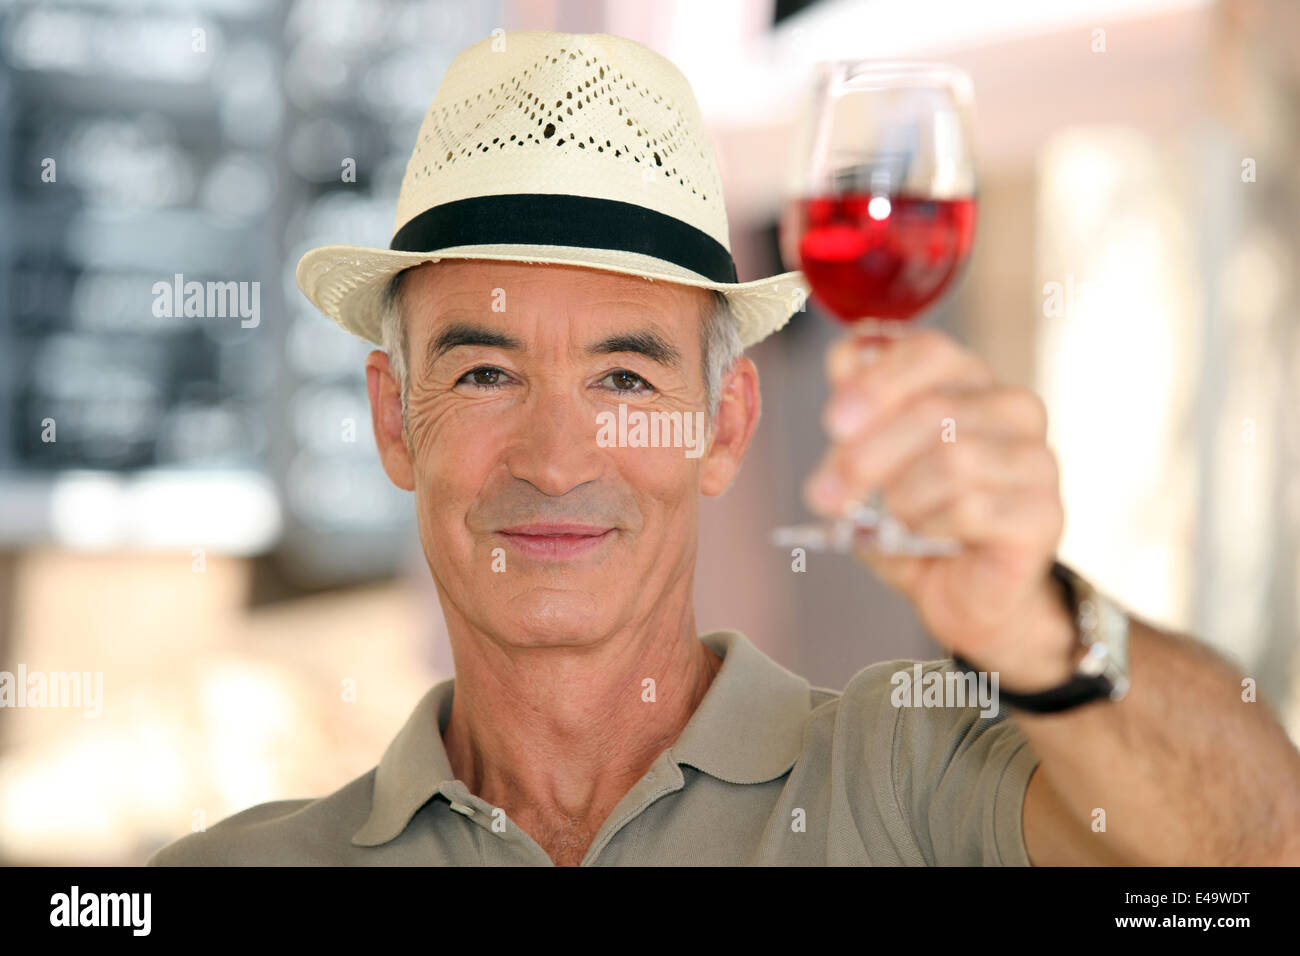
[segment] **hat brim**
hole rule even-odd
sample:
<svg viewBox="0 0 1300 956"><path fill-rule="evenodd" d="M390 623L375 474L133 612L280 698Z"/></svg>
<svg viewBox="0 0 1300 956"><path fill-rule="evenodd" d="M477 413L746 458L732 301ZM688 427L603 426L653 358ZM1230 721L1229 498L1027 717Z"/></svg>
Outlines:
<svg viewBox="0 0 1300 956"><path fill-rule="evenodd" d="M452 247L435 253L398 251L347 245L330 245L312 249L302 256L295 271L299 289L319 310L346 330L374 344L382 344L382 304L385 289L391 277L410 266L447 259L481 259L580 266L720 291L727 297L744 347L752 346L786 325L794 313L803 310L810 288L800 270L743 283L719 283L664 260L640 254L620 251L560 246L528 246L501 244Z"/></svg>

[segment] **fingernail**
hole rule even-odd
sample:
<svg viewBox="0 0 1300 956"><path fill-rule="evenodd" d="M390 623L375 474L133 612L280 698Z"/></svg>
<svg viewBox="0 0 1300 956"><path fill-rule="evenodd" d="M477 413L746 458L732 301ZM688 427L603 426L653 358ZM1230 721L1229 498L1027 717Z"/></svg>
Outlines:
<svg viewBox="0 0 1300 956"><path fill-rule="evenodd" d="M869 410L865 402L855 396L840 400L831 406L827 427L834 438L844 438L857 432L866 424L869 414Z"/></svg>
<svg viewBox="0 0 1300 956"><path fill-rule="evenodd" d="M828 471L820 471L809 482L808 493L814 507L830 512L838 507L845 493L845 489L835 474Z"/></svg>

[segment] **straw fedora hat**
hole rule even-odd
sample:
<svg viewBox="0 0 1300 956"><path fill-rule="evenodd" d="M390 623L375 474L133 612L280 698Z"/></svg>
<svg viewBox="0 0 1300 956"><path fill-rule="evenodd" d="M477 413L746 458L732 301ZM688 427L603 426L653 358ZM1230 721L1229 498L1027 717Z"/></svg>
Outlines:
<svg viewBox="0 0 1300 956"><path fill-rule="evenodd" d="M336 244L312 249L297 263L296 278L300 289L319 309L345 329L373 343L381 343L382 299L387 282L399 271L424 262L468 258L576 265L716 290L726 295L744 346L752 345L783 326L807 299L808 285L799 271L738 283L716 159L693 93L685 77L670 61L640 44L616 35L496 31L455 56L422 123L400 188L393 236L388 249Z"/></svg>

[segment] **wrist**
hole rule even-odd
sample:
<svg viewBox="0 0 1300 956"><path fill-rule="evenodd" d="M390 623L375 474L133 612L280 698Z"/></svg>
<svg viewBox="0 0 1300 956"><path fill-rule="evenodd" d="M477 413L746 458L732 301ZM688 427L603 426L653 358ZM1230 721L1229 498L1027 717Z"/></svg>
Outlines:
<svg viewBox="0 0 1300 956"><path fill-rule="evenodd" d="M1068 598L1061 583L1053 577L1046 575L1043 585L1038 589L1025 614L1023 626L1017 629L1022 637L998 655L968 661L979 670L998 673L999 685L1008 691L1024 694L1031 694L1056 688L1070 680L1087 651L1080 637Z"/></svg>

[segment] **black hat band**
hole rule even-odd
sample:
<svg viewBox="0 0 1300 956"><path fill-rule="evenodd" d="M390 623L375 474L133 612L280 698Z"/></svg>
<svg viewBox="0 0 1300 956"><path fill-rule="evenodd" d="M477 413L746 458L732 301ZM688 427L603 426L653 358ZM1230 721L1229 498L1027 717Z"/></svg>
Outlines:
<svg viewBox="0 0 1300 956"><path fill-rule="evenodd" d="M605 249L645 255L670 262L721 284L738 282L734 261L725 247L703 231L677 218L631 203L584 196L557 194L509 194L473 197L435 206L417 215L398 230L389 246L392 251L432 253L456 246L490 244L549 245Z"/></svg>

